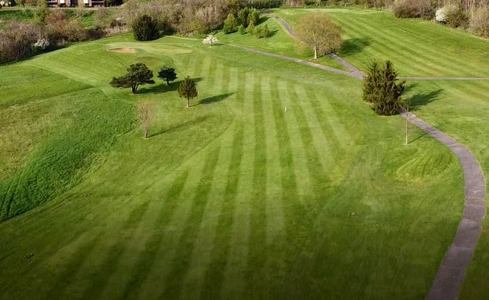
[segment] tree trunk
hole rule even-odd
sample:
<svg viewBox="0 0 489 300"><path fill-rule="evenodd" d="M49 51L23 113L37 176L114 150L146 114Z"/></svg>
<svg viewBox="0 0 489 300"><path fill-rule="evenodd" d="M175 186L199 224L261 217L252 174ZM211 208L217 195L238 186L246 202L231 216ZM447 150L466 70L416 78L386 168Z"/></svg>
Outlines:
<svg viewBox="0 0 489 300"><path fill-rule="evenodd" d="M146 127L144 127L144 137L145 139L148 138L148 128Z"/></svg>
<svg viewBox="0 0 489 300"><path fill-rule="evenodd" d="M166 80L168 87L170 84L170 83L168 79Z"/></svg>
<svg viewBox="0 0 489 300"><path fill-rule="evenodd" d="M131 87L133 95L134 94L136 94L137 90L137 85L132 85Z"/></svg>
<svg viewBox="0 0 489 300"><path fill-rule="evenodd" d="M318 47L314 46L314 58L316 61L318 57L317 56L317 48Z"/></svg>
<svg viewBox="0 0 489 300"><path fill-rule="evenodd" d="M187 108L191 107L190 106L190 98L187 98Z"/></svg>

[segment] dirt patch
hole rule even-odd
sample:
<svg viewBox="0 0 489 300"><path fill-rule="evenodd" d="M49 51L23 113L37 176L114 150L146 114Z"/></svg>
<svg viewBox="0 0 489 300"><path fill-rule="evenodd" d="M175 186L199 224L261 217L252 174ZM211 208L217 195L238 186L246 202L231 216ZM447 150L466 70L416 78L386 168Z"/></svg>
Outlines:
<svg viewBox="0 0 489 300"><path fill-rule="evenodd" d="M130 54L136 53L136 49L134 48L130 48L127 47L123 48L115 48L109 49L109 51L117 53Z"/></svg>

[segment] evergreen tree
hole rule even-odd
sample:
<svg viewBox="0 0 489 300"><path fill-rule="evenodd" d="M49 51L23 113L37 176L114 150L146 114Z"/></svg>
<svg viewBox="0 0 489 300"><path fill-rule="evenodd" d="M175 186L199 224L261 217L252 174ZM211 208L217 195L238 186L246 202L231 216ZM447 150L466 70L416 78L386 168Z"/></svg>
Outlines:
<svg viewBox="0 0 489 300"><path fill-rule="evenodd" d="M236 30L237 25L237 21L235 17L232 13L229 13L224 23L223 28L223 32L227 34L230 33L235 32Z"/></svg>
<svg viewBox="0 0 489 300"><path fill-rule="evenodd" d="M390 61L387 61L384 66L379 66L379 64L375 62L369 67L366 77L364 78L363 91L363 100L370 104L372 108L377 114L384 115L392 115L400 113L403 109L403 105L401 96L405 88L405 81L399 82L397 72L394 70L393 65Z"/></svg>

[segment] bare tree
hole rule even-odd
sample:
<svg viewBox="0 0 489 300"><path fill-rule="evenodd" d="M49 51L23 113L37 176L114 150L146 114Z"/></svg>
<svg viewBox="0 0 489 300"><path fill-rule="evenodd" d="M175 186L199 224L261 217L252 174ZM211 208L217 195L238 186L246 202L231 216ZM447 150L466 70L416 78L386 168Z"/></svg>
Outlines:
<svg viewBox="0 0 489 300"><path fill-rule="evenodd" d="M138 119L142 126L144 131L144 138L148 138L149 130L149 128L155 116L155 107L153 102L146 101L142 101L137 104L137 113Z"/></svg>
<svg viewBox="0 0 489 300"><path fill-rule="evenodd" d="M321 55L334 52L340 48L342 42L340 33L341 31L340 27L334 23L327 15L320 13L313 13L303 17L299 22L297 33L300 40L314 51L314 59L317 59L319 55Z"/></svg>

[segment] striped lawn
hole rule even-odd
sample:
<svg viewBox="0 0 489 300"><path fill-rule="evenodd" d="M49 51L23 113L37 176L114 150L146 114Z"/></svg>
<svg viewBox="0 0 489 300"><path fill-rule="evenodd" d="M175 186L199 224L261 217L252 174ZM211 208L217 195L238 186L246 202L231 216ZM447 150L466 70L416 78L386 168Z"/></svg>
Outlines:
<svg viewBox="0 0 489 300"><path fill-rule="evenodd" d="M463 187L460 168L455 158L442 146L413 128L410 145L403 146L402 122L399 118L378 118L360 101L360 82L271 58L255 55L227 46L208 48L195 41L166 38L150 43L135 43L125 35L76 46L3 68L7 73L37 70L86 84L112 98L131 105L140 100L153 100L157 105L157 119L151 129L151 139L143 140L139 127L119 136L109 150L97 154L97 159L85 168L82 180L41 207L0 224L0 264L1 298L77 299L268 298L362 298L367 299L420 298L424 296L455 230L462 211ZM111 76L122 73L127 63L144 60L153 69L170 60L176 65L180 78L187 74L198 80L199 97L187 111L175 92L164 86L143 87L138 95L112 89L107 83ZM136 54L117 54L107 51L107 47L124 44L139 48ZM37 106L35 96L27 103ZM16 94L29 93L19 88ZM4 110L12 110L10 103Z"/></svg>
<svg viewBox="0 0 489 300"><path fill-rule="evenodd" d="M373 60L381 61L391 60L402 76L450 76L489 77L489 43L468 33L432 23L415 19L397 19L388 11L345 9L296 9L292 10L279 10L275 12L295 26L300 18L314 11L327 14L342 27L344 43L339 54L364 71Z"/></svg>

